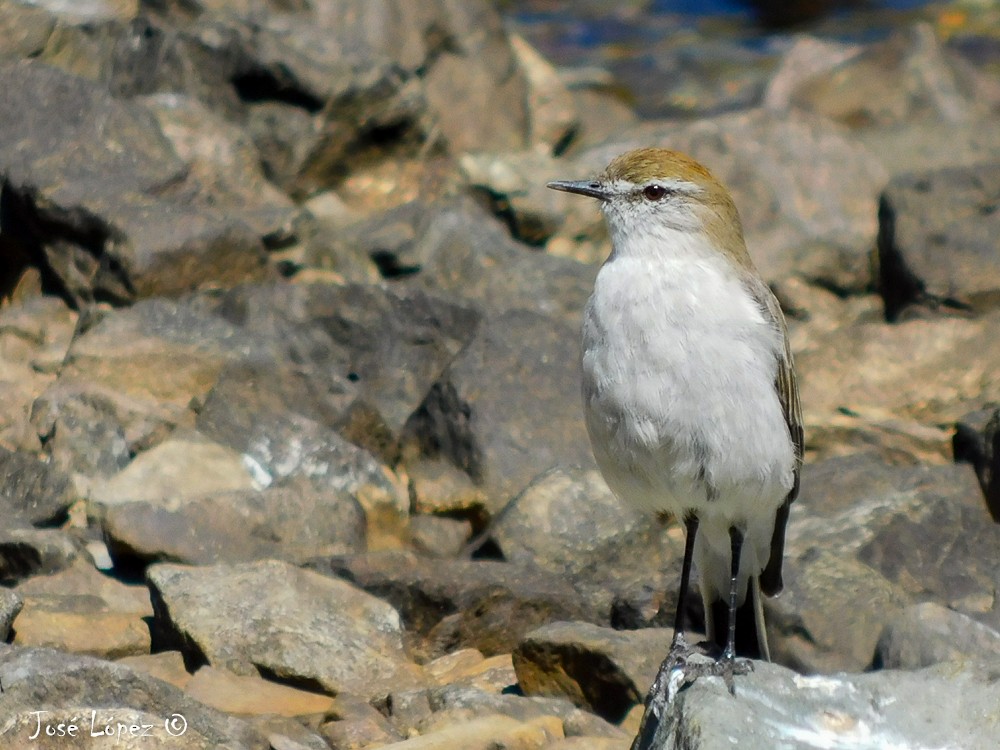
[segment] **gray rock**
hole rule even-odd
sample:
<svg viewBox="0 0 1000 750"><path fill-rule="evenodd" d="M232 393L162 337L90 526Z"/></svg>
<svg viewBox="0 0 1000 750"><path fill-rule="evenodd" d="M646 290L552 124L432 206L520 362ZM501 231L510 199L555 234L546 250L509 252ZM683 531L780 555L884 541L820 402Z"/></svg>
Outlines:
<svg viewBox="0 0 1000 750"><path fill-rule="evenodd" d="M886 318L893 321L910 305L937 306L976 310L993 309L1000 303L1000 261L997 257L995 240L1000 228L1000 163L898 176L887 187L880 200L878 246L879 275L878 286L885 303Z"/></svg>
<svg viewBox="0 0 1000 750"><path fill-rule="evenodd" d="M371 406L392 434L396 434L447 365L475 334L480 315L473 309L416 291L369 285L298 284L294 285L243 286L226 294L217 302L219 314L260 338L264 337L283 349L285 359L317 368L309 373L339 384L349 380L356 387L356 398Z"/></svg>
<svg viewBox="0 0 1000 750"><path fill-rule="evenodd" d="M365 513L353 497L332 491L320 492L307 483L287 486L276 485L265 489L209 493L187 498L174 496L152 501L138 501L110 506L105 512L102 524L109 551L117 567L160 561L200 564L245 561L270 558L299 562L315 556L359 552L365 549Z"/></svg>
<svg viewBox="0 0 1000 750"><path fill-rule="evenodd" d="M9 638L12 624L23 606L23 599L17 592L6 588L0 589L0 641L6 642Z"/></svg>
<svg viewBox="0 0 1000 750"><path fill-rule="evenodd" d="M57 731L60 723L77 725L76 743L84 742L92 736L118 743L117 728L124 724L121 746L131 748L147 747L204 750L223 748L230 750L267 750L267 740L244 722L209 708L187 696L184 692L162 681L119 664L84 656L71 655L44 648L25 648L0 645L0 678L2 682L5 719L3 734L20 746L55 748L67 746L67 737L46 737L46 725ZM145 737L128 735L130 725L147 726Z"/></svg>
<svg viewBox="0 0 1000 750"><path fill-rule="evenodd" d="M560 697L524 696L513 694L496 694L474 687L455 685L449 685L430 689L429 694L430 707L437 714L446 711L465 716L484 716L494 714L501 714L526 722L542 716L555 716L563 720L565 736L591 736L624 738L624 732L618 727L594 714L574 706L570 700Z"/></svg>
<svg viewBox="0 0 1000 750"><path fill-rule="evenodd" d="M1000 633L962 614L933 603L928 602L909 607L903 610L887 624L879 639L875 657L876 666L887 669L918 669L945 662L977 660L1000 660Z"/></svg>
<svg viewBox="0 0 1000 750"><path fill-rule="evenodd" d="M10 240L55 280L62 294L76 304L97 300L124 302L158 294L174 295L210 281L223 285L267 275L261 241L248 226L217 209L201 209L184 195L185 168L149 113L139 105L114 99L98 85L32 61L0 67L3 82L0 108L6 115L0 143L0 171L9 185L12 234Z"/></svg>
<svg viewBox="0 0 1000 750"><path fill-rule="evenodd" d="M5 518L14 519L37 525L53 525L65 521L67 510L76 498L68 477L60 470L32 456L0 447L0 507Z"/></svg>
<svg viewBox="0 0 1000 750"><path fill-rule="evenodd" d="M125 431L117 416L118 410L110 397L85 389L70 395L55 388L35 399L32 409L32 421L45 437L45 447L53 464L64 471L96 478L107 478L125 468L131 459Z"/></svg>
<svg viewBox="0 0 1000 750"><path fill-rule="evenodd" d="M449 299L463 300L484 310L489 314L517 309L533 310L568 322L574 330L578 328L584 306L592 288L597 269L570 259L541 252L513 240L508 229L494 216L469 199L445 201L427 213L407 254L398 259L398 265L419 267L419 272L404 281Z"/></svg>
<svg viewBox="0 0 1000 750"><path fill-rule="evenodd" d="M405 657L399 615L391 606L341 581L274 560L194 568L165 564L152 565L147 572L154 608L154 648L180 647L192 663L204 662L240 674L262 674L289 684L311 687L334 694L347 691L369 698L421 683L420 669Z"/></svg>
<svg viewBox="0 0 1000 750"><path fill-rule="evenodd" d="M491 536L500 549L504 559L516 564L533 565L559 574L601 580L613 578L610 572L625 567L635 568L638 560L645 571L664 568L663 552L668 548L663 539L663 526L653 514L644 515L624 505L613 495L596 469L559 469L543 474L506 507L491 529Z"/></svg>
<svg viewBox="0 0 1000 750"><path fill-rule="evenodd" d="M858 553L859 559L879 571L916 598L929 599L972 617L996 630L1000 628L1000 604L993 595L1000 582L1000 573L994 563L995 551L1000 543L1000 526L992 521L983 505L971 473L958 466L934 467L931 475L942 484L919 487L908 496L908 501L869 525L873 533Z"/></svg>
<svg viewBox="0 0 1000 750"><path fill-rule="evenodd" d="M720 678L700 678L679 692L662 719L665 743L659 747L719 748L737 745L751 750L780 747L795 750L810 748L953 747L984 750L995 746L995 727L983 717L991 716L1000 700L1000 687L994 678L996 664L943 665L913 672L888 670L867 674L845 674L805 677L772 663L756 662L753 672L735 679L735 701Z"/></svg>
<svg viewBox="0 0 1000 750"><path fill-rule="evenodd" d="M440 560L396 552L379 552L347 557L311 561L308 566L323 573L340 576L390 604L398 610L408 630L425 637L427 657L433 658L461 647L474 647L487 654L509 653L525 633L547 622L562 619L607 619L607 608L597 597L588 600L563 578L540 569L487 560L454 560L443 566Z"/></svg>
<svg viewBox="0 0 1000 750"><path fill-rule="evenodd" d="M989 112L1000 100L1000 91L994 82L976 71L956 54L946 48L928 23L908 25L883 42L871 45L829 72L804 81L790 98L795 105L854 128L861 128L927 120L959 123Z"/></svg>
<svg viewBox="0 0 1000 750"><path fill-rule="evenodd" d="M568 697L575 705L581 706L614 723L620 722L632 707L641 703L663 659L667 655L673 635L671 629L654 629L634 631L619 631L579 622L553 622L527 634L512 653L519 686L528 695Z"/></svg>
<svg viewBox="0 0 1000 750"><path fill-rule="evenodd" d="M955 462L972 464L986 501L987 507L993 520L1000 523L1000 409L987 408L965 417L955 425L955 432L952 438L952 449Z"/></svg>
<svg viewBox="0 0 1000 750"><path fill-rule="evenodd" d="M26 525L10 524L0 531L0 584L11 585L30 576L53 573L70 566L81 551L80 544L67 533L59 529L37 529Z"/></svg>
<svg viewBox="0 0 1000 750"><path fill-rule="evenodd" d="M593 466L593 459L583 423L578 390L579 334L556 319L527 310L512 310L488 319L468 346L455 359L410 420L407 431L424 455L440 454L467 472L485 491L488 509L495 514L542 472L559 466L574 465Z"/></svg>

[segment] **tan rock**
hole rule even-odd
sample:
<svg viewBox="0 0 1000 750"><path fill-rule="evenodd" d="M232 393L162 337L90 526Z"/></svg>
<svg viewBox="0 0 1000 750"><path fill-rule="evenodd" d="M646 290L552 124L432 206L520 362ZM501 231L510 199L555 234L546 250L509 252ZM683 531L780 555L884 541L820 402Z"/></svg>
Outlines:
<svg viewBox="0 0 1000 750"><path fill-rule="evenodd" d="M324 713L330 709L333 703L332 697L297 689L265 680L259 677L234 674L225 670L203 665L193 676L184 688L189 695L207 705L230 714L277 714L283 716L300 716Z"/></svg>
<svg viewBox="0 0 1000 750"><path fill-rule="evenodd" d="M148 626L140 616L134 613L100 611L100 605L84 597L61 597L42 600L28 598L14 623L14 645L48 647L69 652L112 659L128 655L148 653L150 648L150 635Z"/></svg>
<svg viewBox="0 0 1000 750"><path fill-rule="evenodd" d="M563 739L562 722L558 718L548 716L524 722L502 715L491 715L448 727L392 745L397 750L478 750L493 750L501 746L505 750L540 750L546 747L554 740Z"/></svg>
<svg viewBox="0 0 1000 750"><path fill-rule="evenodd" d="M178 651L166 651L154 654L146 654L122 657L117 662L136 670L147 674L182 689L186 686L192 677L185 667L182 653Z"/></svg>

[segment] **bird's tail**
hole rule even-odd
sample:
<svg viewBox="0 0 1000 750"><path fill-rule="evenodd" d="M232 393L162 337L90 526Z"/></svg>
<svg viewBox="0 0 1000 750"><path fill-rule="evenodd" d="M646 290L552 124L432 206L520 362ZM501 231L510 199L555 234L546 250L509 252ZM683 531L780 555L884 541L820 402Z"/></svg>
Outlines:
<svg viewBox="0 0 1000 750"><path fill-rule="evenodd" d="M767 639L763 611L763 601L758 576L754 575L749 580L745 600L736 610L736 652L738 656L770 661L770 655ZM705 602L706 631L709 640L715 643L721 652L726 646L728 631L729 604L725 597L715 597L710 601Z"/></svg>

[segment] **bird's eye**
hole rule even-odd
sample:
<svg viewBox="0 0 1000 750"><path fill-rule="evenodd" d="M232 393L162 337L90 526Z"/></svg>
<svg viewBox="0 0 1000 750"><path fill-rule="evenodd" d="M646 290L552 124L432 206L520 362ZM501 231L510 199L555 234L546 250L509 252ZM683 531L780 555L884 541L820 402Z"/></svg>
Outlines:
<svg viewBox="0 0 1000 750"><path fill-rule="evenodd" d="M650 201L659 201L669 192L663 186L656 184L650 184L643 189L642 193L645 198Z"/></svg>

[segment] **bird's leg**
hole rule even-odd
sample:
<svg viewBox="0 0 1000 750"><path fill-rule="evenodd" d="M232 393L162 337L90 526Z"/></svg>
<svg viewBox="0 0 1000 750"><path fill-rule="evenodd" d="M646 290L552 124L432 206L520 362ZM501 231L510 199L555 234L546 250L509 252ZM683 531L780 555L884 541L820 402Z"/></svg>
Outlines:
<svg viewBox="0 0 1000 750"><path fill-rule="evenodd" d="M685 607L688 594L695 540L699 524L698 518L693 514L688 514L684 520L686 530L685 547L682 565L681 577L674 619L674 631L668 659L672 656L682 656L687 653L688 647L685 638Z"/></svg>
<svg viewBox="0 0 1000 750"><path fill-rule="evenodd" d="M729 530L731 546L731 577L730 582L728 626L726 647L719 661L722 668L722 675L731 694L735 696L735 687L733 679L735 674L745 674L752 669L751 661L744 659L736 660L735 639L739 572L744 535L738 527L732 526Z"/></svg>

